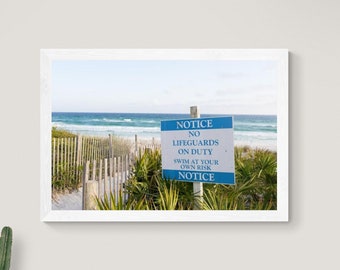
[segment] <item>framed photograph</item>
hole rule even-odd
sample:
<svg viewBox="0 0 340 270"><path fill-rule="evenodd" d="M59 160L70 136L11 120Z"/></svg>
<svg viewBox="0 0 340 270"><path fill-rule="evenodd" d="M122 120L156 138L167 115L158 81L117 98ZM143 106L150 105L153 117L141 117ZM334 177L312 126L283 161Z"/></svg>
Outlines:
<svg viewBox="0 0 340 270"><path fill-rule="evenodd" d="M218 222L239 221L284 222L289 220L288 127L288 50L284 49L41 49L40 57L41 103L41 180L41 221L48 222Z"/></svg>

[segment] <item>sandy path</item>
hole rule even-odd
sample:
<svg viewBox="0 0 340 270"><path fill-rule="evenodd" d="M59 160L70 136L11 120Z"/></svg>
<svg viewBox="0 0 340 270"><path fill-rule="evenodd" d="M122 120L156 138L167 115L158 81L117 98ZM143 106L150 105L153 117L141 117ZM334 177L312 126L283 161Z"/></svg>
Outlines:
<svg viewBox="0 0 340 270"><path fill-rule="evenodd" d="M56 194L53 199L52 202L52 210L82 210L82 188L80 188L76 191L71 192L73 193L60 194Z"/></svg>

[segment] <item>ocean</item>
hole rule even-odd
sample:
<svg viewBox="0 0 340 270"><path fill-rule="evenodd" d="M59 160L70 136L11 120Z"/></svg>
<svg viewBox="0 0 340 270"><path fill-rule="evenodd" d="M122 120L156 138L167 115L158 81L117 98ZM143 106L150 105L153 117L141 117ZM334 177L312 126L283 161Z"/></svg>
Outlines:
<svg viewBox="0 0 340 270"><path fill-rule="evenodd" d="M143 113L90 113L52 112L52 126L79 134L83 135L100 136L108 136L108 134L125 137L133 139L137 133L138 138L145 139L153 139L160 140L160 121L165 120L186 119L191 117L187 114L165 114ZM265 148L276 151L277 147L277 119L276 115L234 115L234 141L235 145L247 145L253 147ZM218 117L227 115L217 115L201 114L201 117Z"/></svg>

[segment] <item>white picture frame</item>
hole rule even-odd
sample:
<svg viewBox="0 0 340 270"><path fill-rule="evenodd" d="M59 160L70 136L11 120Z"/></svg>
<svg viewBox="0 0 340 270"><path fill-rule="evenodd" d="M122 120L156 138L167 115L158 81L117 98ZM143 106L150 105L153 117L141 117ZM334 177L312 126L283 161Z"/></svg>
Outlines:
<svg viewBox="0 0 340 270"><path fill-rule="evenodd" d="M40 56L40 134L40 194L41 198L40 219L44 222L285 222L289 220L289 100L288 73L288 49L283 49L41 49ZM277 61L279 68L278 80L279 84L277 96L277 210L232 210L224 211L220 210L210 211L201 210L159 211L110 211L88 210L52 210L51 196L51 117L52 107L51 103L52 91L52 62L58 60L197 60L270 60Z"/></svg>

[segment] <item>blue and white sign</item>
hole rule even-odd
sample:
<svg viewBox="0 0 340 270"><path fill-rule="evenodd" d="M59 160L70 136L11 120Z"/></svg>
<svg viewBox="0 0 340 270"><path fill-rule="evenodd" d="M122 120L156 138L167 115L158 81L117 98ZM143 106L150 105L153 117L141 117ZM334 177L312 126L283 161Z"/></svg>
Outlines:
<svg viewBox="0 0 340 270"><path fill-rule="evenodd" d="M194 118L178 120L162 121L161 126L162 167L163 173L163 177L170 179L175 179L180 181L227 184L235 184L234 144L233 133L233 117L216 117L212 118Z"/></svg>

